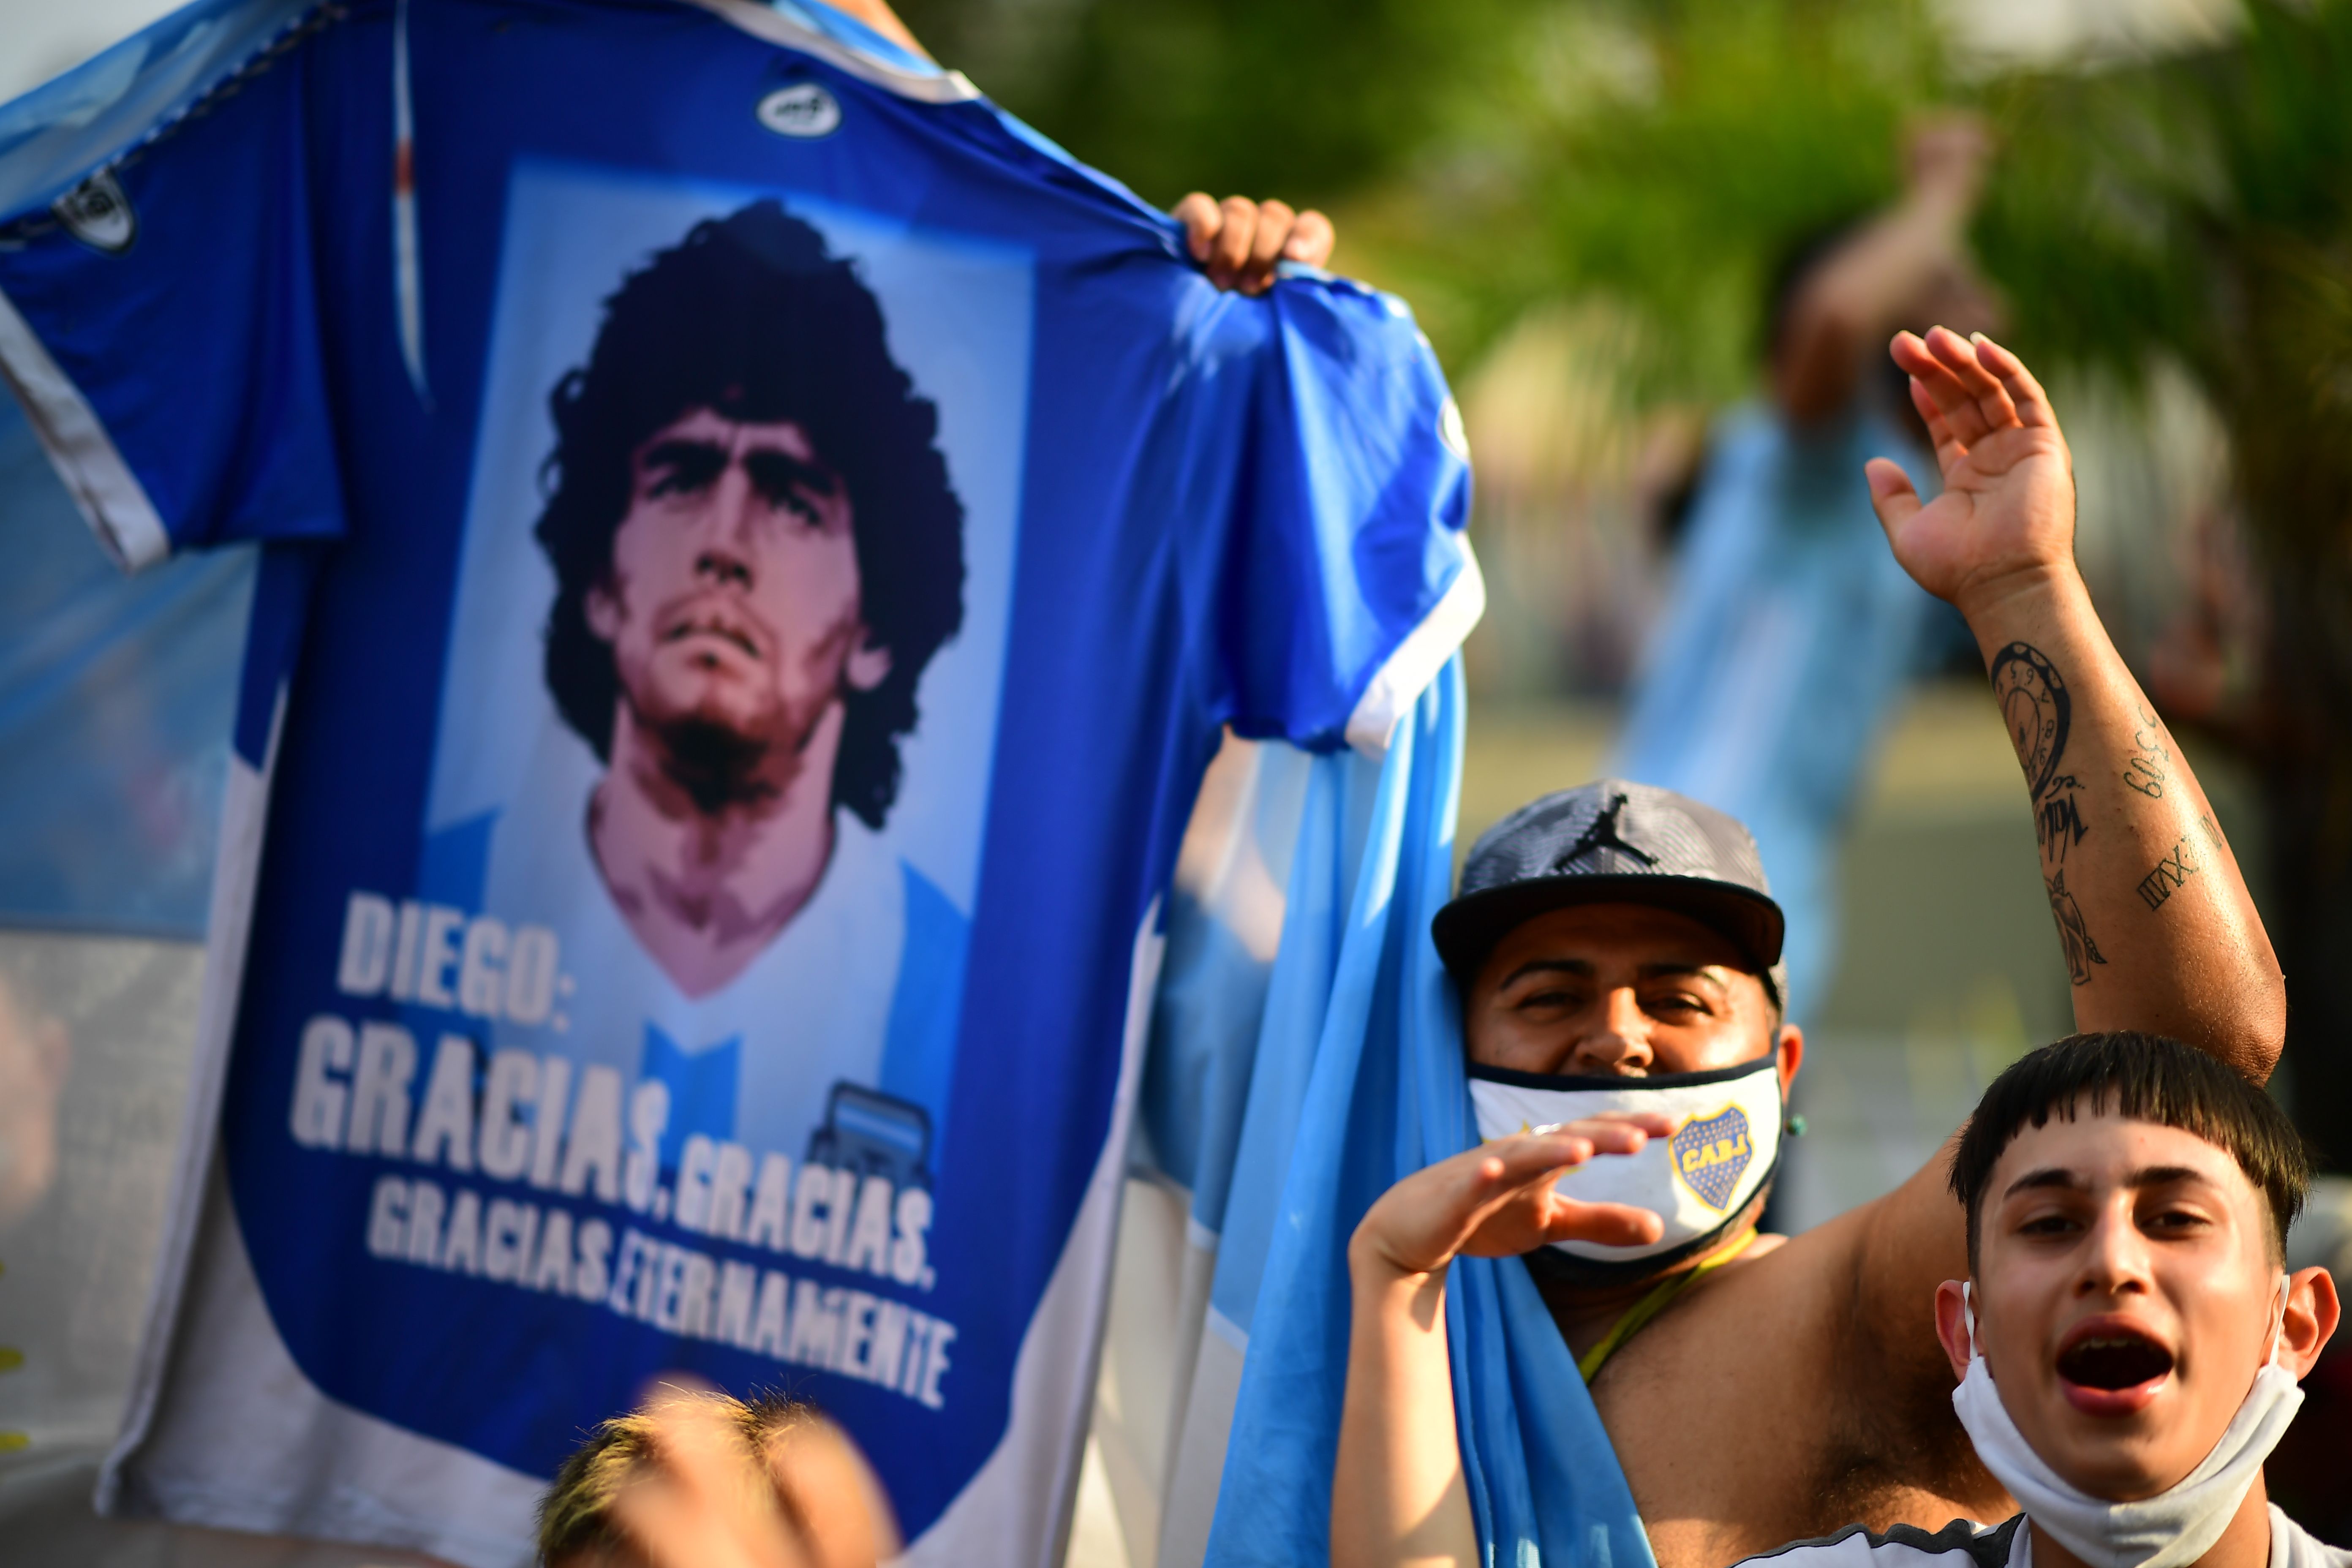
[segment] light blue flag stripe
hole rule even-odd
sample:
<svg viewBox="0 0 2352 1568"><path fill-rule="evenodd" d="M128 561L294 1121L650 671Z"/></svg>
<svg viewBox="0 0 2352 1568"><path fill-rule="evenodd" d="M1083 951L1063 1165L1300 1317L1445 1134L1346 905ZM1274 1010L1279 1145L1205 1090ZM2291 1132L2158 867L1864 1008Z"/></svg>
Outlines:
<svg viewBox="0 0 2352 1568"><path fill-rule="evenodd" d="M1473 1138L1456 1000L1428 935L1429 921L1450 895L1465 702L1457 659L1414 707L1371 789L1347 758L1318 759L1293 867L1282 944L1270 984L1223 1232L1213 1304L1228 1323L1247 1332L1248 1350L1206 1562L1214 1568L1328 1563L1330 1482L1344 1384L1349 1300L1344 1250L1368 1205L1402 1174L1469 1146ZM1449 1337L1468 1489L1489 1564L1654 1568L1628 1487L1566 1348L1522 1267L1515 1259L1457 1262L1448 1291Z"/></svg>
<svg viewBox="0 0 2352 1568"><path fill-rule="evenodd" d="M1280 1209L1275 1202L1291 1169L1321 1037L1349 933L1349 921L1369 826L1375 815L1384 769L1350 752L1313 757L1288 885L1281 941L1258 1024L1254 1067L1231 1177L1223 1183L1203 1182L1195 1193L1195 1219L1221 1235L1210 1303L1224 1331L1251 1331ZM1202 1199L1213 1192L1220 1199L1214 1217L1203 1212Z"/></svg>

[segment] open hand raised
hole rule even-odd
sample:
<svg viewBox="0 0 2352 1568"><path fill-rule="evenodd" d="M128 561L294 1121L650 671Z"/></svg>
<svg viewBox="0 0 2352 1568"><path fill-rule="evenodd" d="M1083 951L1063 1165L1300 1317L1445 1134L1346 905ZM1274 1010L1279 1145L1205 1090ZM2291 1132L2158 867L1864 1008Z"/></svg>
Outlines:
<svg viewBox="0 0 2352 1568"><path fill-rule="evenodd" d="M1597 1156L1633 1154L1652 1137L1672 1136L1674 1122L1657 1113L1613 1113L1485 1143L1403 1178L1381 1197L1359 1226L1350 1247L1407 1275L1444 1268L1456 1256L1512 1257L1554 1241L1575 1239L1615 1246L1635 1246L1655 1241L1663 1233L1663 1221L1654 1213L1623 1205L1582 1203L1561 1196L1553 1186L1562 1173Z"/></svg>
<svg viewBox="0 0 2352 1568"><path fill-rule="evenodd" d="M1969 614L2058 570L2072 571L2075 501L2070 454L2043 390L2018 358L1979 333L1969 340L1937 326L1923 339L1906 331L1889 345L1893 360L1911 376L1910 392L1933 439L1944 485L1940 496L1924 506L1900 466L1882 458L1866 467L1873 501L1898 562L1919 584Z"/></svg>

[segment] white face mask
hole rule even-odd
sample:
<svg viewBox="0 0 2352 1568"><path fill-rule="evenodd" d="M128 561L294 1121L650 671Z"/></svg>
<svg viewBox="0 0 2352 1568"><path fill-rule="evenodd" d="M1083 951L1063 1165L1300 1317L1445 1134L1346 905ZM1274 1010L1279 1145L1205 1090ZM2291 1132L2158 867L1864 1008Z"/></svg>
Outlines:
<svg viewBox="0 0 2352 1568"><path fill-rule="evenodd" d="M1653 1140L1633 1155L1601 1155L1563 1174L1554 1190L1574 1201L1631 1205L1660 1215L1665 1225L1661 1239L1644 1246L1613 1247L1579 1240L1549 1244L1577 1258L1610 1263L1654 1258L1710 1239L1738 1217L1772 1173L1779 1152L1783 1111L1776 1053L1715 1071L1647 1078L1538 1075L1473 1064L1469 1084L1481 1137L1493 1140L1567 1123L1605 1112L1657 1112L1673 1119L1678 1129L1671 1138Z"/></svg>
<svg viewBox="0 0 2352 1568"><path fill-rule="evenodd" d="M2280 1317L2270 1355L2229 1426L2201 1463L2179 1483L2153 1498L2121 1504L2093 1498L2062 1478L2026 1443L2005 1409L1978 1344L1970 1285L1962 1287L1970 1352L1966 1377L1953 1394L1954 1408L1985 1466L2021 1505L2036 1531L2045 1531L2092 1568L2182 1568L2205 1555L2234 1518L2269 1454L2284 1436L2305 1398L2295 1376L2278 1361L2289 1280L2281 1276Z"/></svg>

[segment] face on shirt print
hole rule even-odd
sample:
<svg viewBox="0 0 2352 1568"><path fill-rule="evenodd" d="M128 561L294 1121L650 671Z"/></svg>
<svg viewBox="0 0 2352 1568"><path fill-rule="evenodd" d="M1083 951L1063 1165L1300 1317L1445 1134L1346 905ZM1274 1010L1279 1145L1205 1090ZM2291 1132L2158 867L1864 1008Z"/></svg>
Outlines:
<svg viewBox="0 0 2352 1568"><path fill-rule="evenodd" d="M559 377L549 400L558 439L542 469L545 504L534 533L557 579L544 643L546 686L562 717L608 770L590 805L589 834L605 887L646 948L689 997L710 994L738 976L811 899L832 858L840 811L880 832L902 783L901 742L918 730L921 673L963 621L964 515L939 445L939 412L891 354L878 300L817 230L767 199L702 222L627 277L608 299L587 361Z"/></svg>
<svg viewBox="0 0 2352 1568"><path fill-rule="evenodd" d="M874 689L890 672L890 650L874 644L862 617L855 512L843 480L797 422L740 423L704 406L660 428L632 454L630 506L614 537L607 574L586 596L588 627L610 648L621 701L636 727L662 735L683 784L705 812L773 786L800 765L820 724L838 726L845 698Z"/></svg>

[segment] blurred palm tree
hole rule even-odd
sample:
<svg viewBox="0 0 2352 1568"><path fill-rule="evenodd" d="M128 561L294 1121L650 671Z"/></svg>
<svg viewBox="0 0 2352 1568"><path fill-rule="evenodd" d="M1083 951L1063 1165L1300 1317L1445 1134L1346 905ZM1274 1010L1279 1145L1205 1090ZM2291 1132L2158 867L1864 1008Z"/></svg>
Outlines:
<svg viewBox="0 0 2352 1568"><path fill-rule="evenodd" d="M2248 0L2241 31L2221 47L2095 77L2020 77L1992 89L2013 153L1979 235L1988 262L2017 300L2021 339L2130 377L2166 355L2189 368L2229 429L2238 507L2269 614L2258 679L2236 703L2190 681L2158 682L2154 696L2240 748L2263 785L2272 846L2268 922L2290 982L2292 1091L2299 1120L2329 1164L2352 1169L2352 999L2339 979L2352 955L2352 0Z"/></svg>

